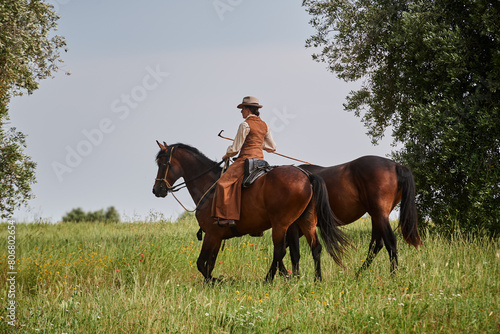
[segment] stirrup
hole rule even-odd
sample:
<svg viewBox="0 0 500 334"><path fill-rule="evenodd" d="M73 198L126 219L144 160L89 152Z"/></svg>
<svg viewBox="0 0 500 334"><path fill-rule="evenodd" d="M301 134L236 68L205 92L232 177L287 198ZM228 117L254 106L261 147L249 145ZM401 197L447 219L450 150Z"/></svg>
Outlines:
<svg viewBox="0 0 500 334"><path fill-rule="evenodd" d="M235 220L229 219L225 219L221 220L220 218L217 218L217 221L212 224L217 225L221 227L232 226L236 226L236 224Z"/></svg>

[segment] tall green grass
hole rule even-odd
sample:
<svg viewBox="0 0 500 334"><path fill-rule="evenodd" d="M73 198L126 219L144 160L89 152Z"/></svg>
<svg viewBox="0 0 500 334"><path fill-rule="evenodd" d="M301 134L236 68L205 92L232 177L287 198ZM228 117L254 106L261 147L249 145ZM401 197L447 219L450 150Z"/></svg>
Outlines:
<svg viewBox="0 0 500 334"><path fill-rule="evenodd" d="M302 239L301 278L287 280L278 276L272 285L263 282L270 265L273 248L269 231L261 238L244 237L227 240L217 259L214 275L223 279L218 285L205 285L195 265L202 244L196 238L197 222L189 217L176 223L129 223L107 224L84 223L44 224L17 224L16 330L23 333L314 333L499 333L500 326L500 241L486 238L443 238L438 235L427 235L424 239L425 246L418 250L408 247L398 235L400 267L398 273L392 278L387 252L383 249L368 271L356 280L355 273L365 259L371 232L370 222L363 220L348 226L346 230L354 246L344 257L345 269L340 268L323 252L323 282L315 283L312 257L306 243ZM7 284L7 225L1 224L0 229L0 293L3 314L0 320L0 332L10 332L14 329L6 322ZM285 265L291 267L287 255Z"/></svg>

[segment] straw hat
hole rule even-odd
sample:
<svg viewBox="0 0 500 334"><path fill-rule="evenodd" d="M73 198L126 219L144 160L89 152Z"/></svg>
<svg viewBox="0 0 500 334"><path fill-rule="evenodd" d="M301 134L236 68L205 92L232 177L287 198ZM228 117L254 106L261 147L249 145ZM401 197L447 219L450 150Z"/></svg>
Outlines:
<svg viewBox="0 0 500 334"><path fill-rule="evenodd" d="M237 108L241 109L245 106L253 106L258 108L262 108L263 106L259 104L259 102L258 98L251 96L246 96L248 97L244 97L242 103L237 106Z"/></svg>

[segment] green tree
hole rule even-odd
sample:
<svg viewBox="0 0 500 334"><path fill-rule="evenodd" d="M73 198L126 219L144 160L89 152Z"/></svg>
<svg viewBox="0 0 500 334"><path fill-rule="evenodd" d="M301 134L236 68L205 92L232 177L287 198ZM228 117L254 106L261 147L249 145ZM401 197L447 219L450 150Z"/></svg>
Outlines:
<svg viewBox="0 0 500 334"><path fill-rule="evenodd" d="M88 212L86 216L86 221L89 222L104 222L105 220L104 210L103 209L92 212Z"/></svg>
<svg viewBox="0 0 500 334"><path fill-rule="evenodd" d="M95 211L86 212L79 208L73 209L69 212L65 214L62 218L63 222L104 222L108 223L113 222L120 222L120 216L117 210L112 206L103 211L103 209Z"/></svg>
<svg viewBox="0 0 500 334"><path fill-rule="evenodd" d="M25 145L23 134L15 131L15 128L11 128L9 132L0 134L2 141L0 145L0 195L0 218L7 218L12 214L17 204L32 197L30 190L30 186L35 180L34 170L36 165L29 157L24 154L22 149Z"/></svg>
<svg viewBox="0 0 500 334"><path fill-rule="evenodd" d="M303 4L312 16L311 23L317 32L307 40L306 46L319 48L312 58L328 64L329 70L346 81L363 81L359 90L350 93L344 107L362 118L374 143L379 142L387 128L392 128L393 143L403 147L393 154L394 159L412 167L417 187L417 202L422 218L431 220L439 228L451 232L457 223L462 230L473 231L484 229L494 233L500 232L500 2L481 0L431 0L409 1L375 0L342 0L314 1L304 0Z"/></svg>
<svg viewBox="0 0 500 334"><path fill-rule="evenodd" d="M114 206L111 206L110 208L109 206L104 214L104 218L105 222L120 222L121 218L119 213Z"/></svg>
<svg viewBox="0 0 500 334"><path fill-rule="evenodd" d="M31 192L31 186L35 181L34 171L36 164L22 151L26 147L24 135L14 129L9 129L7 125L9 120L8 105L13 96L22 95L24 91L29 94L38 88L39 80L49 77L58 69L59 57L59 49L65 46L65 42L62 37L50 34L56 29L58 17L50 5L38 0L1 0L0 5L0 154L0 218L5 218L11 215L14 209L23 204L32 197Z"/></svg>
<svg viewBox="0 0 500 334"><path fill-rule="evenodd" d="M75 208L77 209L73 209L69 212L65 214L66 215L62 217L63 222L83 222L87 221L87 214L80 208Z"/></svg>

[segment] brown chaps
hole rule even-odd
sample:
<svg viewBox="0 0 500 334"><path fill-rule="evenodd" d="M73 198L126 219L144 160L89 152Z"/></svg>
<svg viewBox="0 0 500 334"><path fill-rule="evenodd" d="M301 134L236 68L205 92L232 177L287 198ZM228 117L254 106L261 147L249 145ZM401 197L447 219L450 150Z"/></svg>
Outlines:
<svg viewBox="0 0 500 334"><path fill-rule="evenodd" d="M212 209L212 216L224 219L240 220L241 198L242 184L244 176L244 159L239 158L232 164L229 167L219 180L215 192Z"/></svg>

